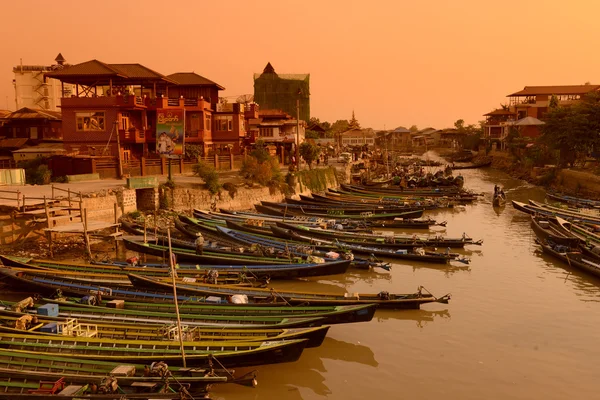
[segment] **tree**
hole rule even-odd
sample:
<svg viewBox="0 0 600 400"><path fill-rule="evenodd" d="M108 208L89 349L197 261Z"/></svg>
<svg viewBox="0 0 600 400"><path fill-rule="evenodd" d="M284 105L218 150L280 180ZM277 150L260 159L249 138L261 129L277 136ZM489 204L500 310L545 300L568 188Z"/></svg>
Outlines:
<svg viewBox="0 0 600 400"><path fill-rule="evenodd" d="M573 105L556 105L549 108L545 118L545 124L541 127L543 135L539 140L551 149L559 151L559 166L570 164L572 167L578 158L584 158L600 146L600 94L592 93L583 97L582 101Z"/></svg>
<svg viewBox="0 0 600 400"><path fill-rule="evenodd" d="M412 125L409 129L410 132L414 133L418 132L419 129L418 128L416 125Z"/></svg>
<svg viewBox="0 0 600 400"><path fill-rule="evenodd" d="M197 164L193 165L193 173L203 179L209 192L213 195L219 193L221 189L221 185L219 181L219 176L214 167L200 160Z"/></svg>
<svg viewBox="0 0 600 400"><path fill-rule="evenodd" d="M343 132L348 130L349 128L349 121L345 120L337 120L332 124L330 129L331 133L335 134Z"/></svg>
<svg viewBox="0 0 600 400"><path fill-rule="evenodd" d="M454 124L455 128L460 131L461 130L464 128L464 120L462 119L458 119Z"/></svg>
<svg viewBox="0 0 600 400"><path fill-rule="evenodd" d="M310 169L312 169L312 162L318 157L320 150L318 147L309 142L303 142L300 146L299 150L300 154L304 159L307 163Z"/></svg>

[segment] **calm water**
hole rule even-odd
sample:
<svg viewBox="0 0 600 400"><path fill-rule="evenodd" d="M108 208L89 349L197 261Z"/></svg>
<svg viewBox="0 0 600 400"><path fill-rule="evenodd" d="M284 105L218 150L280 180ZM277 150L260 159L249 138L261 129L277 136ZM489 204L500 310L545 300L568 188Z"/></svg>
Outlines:
<svg viewBox="0 0 600 400"><path fill-rule="evenodd" d="M414 292L420 284L436 295L452 293L453 297L449 305L429 304L416 311L378 311L374 320L368 323L333 326L324 344L319 348L306 350L298 362L258 368L259 387L253 389L228 385L215 388L214 398L231 400L244 399L441 399L587 399L600 398L600 345L600 281L540 254L535 245L528 218L508 205L499 211L492 209L491 198L494 182L504 186L509 200L544 199L542 190L493 170L464 171L467 188L486 193L485 198L461 211L441 211L430 213L435 219L449 221L444 234L455 237L465 232L471 237L484 240L483 246L469 246L465 252L473 259L468 268L450 270L396 263L390 273L360 272L325 280L292 283L282 287L312 290L333 290L355 292Z"/></svg>

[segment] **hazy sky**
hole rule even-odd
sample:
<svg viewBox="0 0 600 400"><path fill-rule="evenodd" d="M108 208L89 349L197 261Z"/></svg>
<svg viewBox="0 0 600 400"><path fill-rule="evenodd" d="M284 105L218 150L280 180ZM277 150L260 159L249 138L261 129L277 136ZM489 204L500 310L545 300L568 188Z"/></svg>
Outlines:
<svg viewBox="0 0 600 400"><path fill-rule="evenodd" d="M311 73L311 115L327 121L350 118L353 109L362 126L378 129L415 125L444 128L460 118L475 124L486 113L507 100L505 96L527 85L600 83L599 28L600 0L504 0L399 0L209 1L106 0L46 1L1 1L2 19L0 31L4 43L0 60L0 108L14 109L13 69L22 57L24 64L50 64L59 52L72 64L96 58L107 63L141 63L163 74L194 71L226 87L223 96L234 96L253 92L253 73L261 71L270 61L278 73Z"/></svg>

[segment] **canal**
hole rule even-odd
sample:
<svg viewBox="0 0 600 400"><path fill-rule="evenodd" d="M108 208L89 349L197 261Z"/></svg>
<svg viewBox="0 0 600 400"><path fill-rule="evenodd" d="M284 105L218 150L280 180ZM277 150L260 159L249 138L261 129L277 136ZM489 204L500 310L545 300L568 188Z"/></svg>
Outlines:
<svg viewBox="0 0 600 400"><path fill-rule="evenodd" d="M598 363L600 359L600 280L569 267L540 253L535 244L528 216L513 209L510 200L544 199L544 190L511 178L498 170L462 170L468 189L485 194L479 201L462 209L430 212L431 217L448 222L447 228L439 228L437 233L459 238L464 232L475 239L483 239L483 246L469 246L463 253L472 259L469 266L448 269L412 264L394 264L391 272L356 271L340 277L275 286L286 288L357 292L414 292L420 284L437 296L450 293L454 296L448 305L430 304L413 311L378 311L373 322L333 326L321 348L307 349L297 363L259 367L259 386L254 389L228 385L215 388L215 399L401 399L533 399L599 398ZM500 210L492 208L491 195L495 183L505 187L508 205Z"/></svg>

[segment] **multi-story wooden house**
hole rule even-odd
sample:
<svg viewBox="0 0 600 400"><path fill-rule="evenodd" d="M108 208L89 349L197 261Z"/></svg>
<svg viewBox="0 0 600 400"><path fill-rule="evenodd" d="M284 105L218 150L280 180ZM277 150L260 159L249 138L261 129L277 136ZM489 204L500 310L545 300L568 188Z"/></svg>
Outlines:
<svg viewBox="0 0 600 400"><path fill-rule="evenodd" d="M107 64L94 59L46 74L64 84L71 84L74 88L73 94L61 98L62 120L62 130L65 147L68 151L94 155L117 155L117 135L120 142L121 156L124 161L133 158L153 156L157 153L157 116L170 111L185 115L185 143L201 145L205 152L209 150L214 142L221 139L217 136L221 129L214 129L213 115L218 101L218 93L223 87L194 73L179 73L166 76L139 64ZM238 147L243 125L233 125L235 133L230 136L237 139Z"/></svg>

